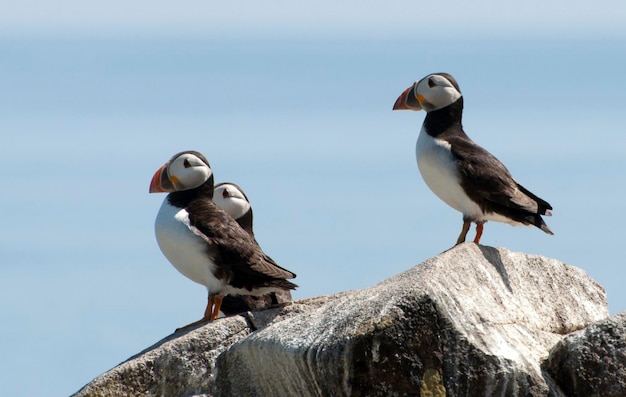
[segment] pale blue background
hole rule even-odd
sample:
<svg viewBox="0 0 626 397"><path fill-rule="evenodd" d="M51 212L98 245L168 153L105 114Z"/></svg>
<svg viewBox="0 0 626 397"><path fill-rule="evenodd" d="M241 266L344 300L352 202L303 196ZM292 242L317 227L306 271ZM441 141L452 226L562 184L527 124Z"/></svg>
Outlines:
<svg viewBox="0 0 626 397"><path fill-rule="evenodd" d="M161 255L153 237L153 219L164 196L147 194L151 174L176 151L195 148L208 156L218 181L233 181L243 186L254 206L257 238L266 251L282 265L298 273L296 299L367 287L421 262L452 246L461 227L461 216L441 202L423 184L415 165L414 146L424 113L390 111L397 96L415 80L433 71L450 71L459 81L467 103L464 124L469 135L504 161L519 181L554 206L554 216L546 220L556 235L489 222L482 243L552 257L582 268L607 289L611 314L626 310L623 255L626 152L624 71L626 67L625 5L617 0L600 6L577 1L504 6L494 1L463 3L367 2L316 2L306 6L280 2L168 2L163 1L53 2L0 2L0 114L3 221L0 236L1 357L0 394L10 396L67 396L103 372L203 314L207 291L178 274Z"/></svg>

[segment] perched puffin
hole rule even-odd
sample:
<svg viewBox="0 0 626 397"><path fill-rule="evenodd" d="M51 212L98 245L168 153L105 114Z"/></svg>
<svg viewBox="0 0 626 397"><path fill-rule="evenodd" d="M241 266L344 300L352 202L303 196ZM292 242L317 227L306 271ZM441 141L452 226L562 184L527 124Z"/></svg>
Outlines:
<svg viewBox="0 0 626 397"><path fill-rule="evenodd" d="M450 74L444 73L431 74L416 82L400 95L393 106L393 110L423 110L427 113L417 141L416 153L419 170L428 187L443 201L463 214L463 228L455 244L464 242L472 221L476 224L476 235L473 243L479 244L484 223L490 220L515 225L536 226L548 234L553 235L541 216L551 216L552 206L516 182L508 170L499 160L486 150L472 141L463 130L462 124L463 98L457 82Z"/></svg>
<svg viewBox="0 0 626 397"><path fill-rule="evenodd" d="M228 182L224 182L215 185L213 199L214 203L234 218L241 227L254 238L253 223L253 214L250 202L243 190L236 184ZM221 311L226 315L235 314L251 310L257 310L284 303L292 300L291 294L289 290L283 290L278 292L274 292L261 296L242 295L244 296L230 295L224 297L221 307Z"/></svg>
<svg viewBox="0 0 626 397"><path fill-rule="evenodd" d="M208 161L202 154L196 151L185 151L175 155L155 172L150 184L149 193L170 192L162 203L155 222L155 231L158 244L164 255L179 272L194 281L207 287L209 293L207 306L203 318L182 328L186 328L210 320L216 319L219 313L223 297L230 294L259 296L272 292L294 289L298 286L286 279L296 278L295 274L281 267L262 251L252 236L247 232L227 213L215 205L212 199L214 191L214 176Z"/></svg>
<svg viewBox="0 0 626 397"><path fill-rule="evenodd" d="M251 205L248 198L240 187L234 183L224 182L215 185L214 189L213 200L216 205L234 218L241 227L252 236L254 236L253 227L253 215Z"/></svg>

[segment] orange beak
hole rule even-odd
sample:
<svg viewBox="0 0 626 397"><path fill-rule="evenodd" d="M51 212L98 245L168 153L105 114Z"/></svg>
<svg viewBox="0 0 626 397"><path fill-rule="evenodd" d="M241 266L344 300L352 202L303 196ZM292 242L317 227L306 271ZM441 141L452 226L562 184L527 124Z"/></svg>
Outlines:
<svg viewBox="0 0 626 397"><path fill-rule="evenodd" d="M170 192L175 191L175 188L169 177L167 173L167 167L169 164L168 162L156 171L151 180L149 189L149 193L155 193Z"/></svg>
<svg viewBox="0 0 626 397"><path fill-rule="evenodd" d="M413 110L418 111L423 109L420 103L415 94L415 85L413 85L402 92L402 93L397 99L393 107L393 110Z"/></svg>

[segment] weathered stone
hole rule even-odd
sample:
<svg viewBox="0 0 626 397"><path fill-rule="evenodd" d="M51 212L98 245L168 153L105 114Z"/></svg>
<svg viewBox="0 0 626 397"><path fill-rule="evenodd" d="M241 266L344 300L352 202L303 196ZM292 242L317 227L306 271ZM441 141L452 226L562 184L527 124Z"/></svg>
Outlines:
<svg viewBox="0 0 626 397"><path fill-rule="evenodd" d="M544 366L565 393L569 396L626 397L626 311L610 318L597 322L582 330L569 335L556 344Z"/></svg>
<svg viewBox="0 0 626 397"><path fill-rule="evenodd" d="M235 396L480 396L565 395L539 367L550 348L566 334L608 316L605 291L581 270L551 259L466 243L456 247L409 270L370 288L299 301L286 306L218 320L182 335L174 335L97 378L79 392L78 396L107 395L185 396L196 395Z"/></svg>
<svg viewBox="0 0 626 397"><path fill-rule="evenodd" d="M579 329L608 315L604 290L582 271L550 259L470 244L464 244L371 288L346 294L292 319L272 324L234 345L218 358L217 395L284 396L346 396L435 395L544 395L561 393L545 381L539 363L563 334Z"/></svg>
<svg viewBox="0 0 626 397"><path fill-rule="evenodd" d="M246 337L251 331L245 319L241 315L218 320L206 327L200 327L188 332L180 332L164 339L103 374L77 392L75 396L113 397L126 396L178 396L211 395L215 392L214 385L215 361L218 355L234 343Z"/></svg>

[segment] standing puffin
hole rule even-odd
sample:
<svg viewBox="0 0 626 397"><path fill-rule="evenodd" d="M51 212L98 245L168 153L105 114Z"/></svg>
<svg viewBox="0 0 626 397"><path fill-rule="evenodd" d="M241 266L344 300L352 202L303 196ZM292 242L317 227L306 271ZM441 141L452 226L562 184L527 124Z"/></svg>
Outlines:
<svg viewBox="0 0 626 397"><path fill-rule="evenodd" d="M194 281L207 287L209 293L207 306L203 318L182 328L186 328L210 320L216 319L219 313L223 297L230 294L259 296L272 292L294 289L298 286L286 279L296 278L295 274L281 267L262 251L252 236L239 226L233 218L215 205L212 199L214 190L214 180L213 173L207 160L201 153L194 151L185 151L175 155L155 172L150 184L149 193L170 192L162 203L155 222L155 231L158 244L164 255L179 272Z"/></svg>
<svg viewBox="0 0 626 397"><path fill-rule="evenodd" d="M254 238L253 223L253 211L249 200L245 193L238 185L228 182L224 182L215 185L213 199L214 203L236 220L239 225ZM291 294L289 290L281 290L283 291L274 292L261 296L242 295L244 296L229 295L224 297L221 307L221 311L226 315L235 314L251 310L257 310L284 303L292 300Z"/></svg>
<svg viewBox="0 0 626 397"><path fill-rule="evenodd" d="M478 244L482 235L484 223L490 220L515 225L536 226L548 234L553 234L540 215L551 216L552 206L516 182L508 170L499 160L486 150L472 141L464 132L461 121L463 108L463 98L457 82L450 74L444 73L431 74L416 82L400 95L393 106L393 110L426 110L426 116L417 141L416 153L419 170L428 187L444 202L463 214L463 228L455 244L464 242L472 221L476 224L476 235L473 243Z"/></svg>
<svg viewBox="0 0 626 397"><path fill-rule="evenodd" d="M213 200L216 205L227 213L247 232L254 237L253 226L253 215L251 205L248 198L240 187L234 183L224 182L215 185L214 189Z"/></svg>

